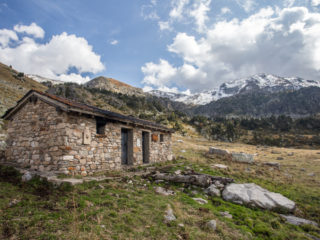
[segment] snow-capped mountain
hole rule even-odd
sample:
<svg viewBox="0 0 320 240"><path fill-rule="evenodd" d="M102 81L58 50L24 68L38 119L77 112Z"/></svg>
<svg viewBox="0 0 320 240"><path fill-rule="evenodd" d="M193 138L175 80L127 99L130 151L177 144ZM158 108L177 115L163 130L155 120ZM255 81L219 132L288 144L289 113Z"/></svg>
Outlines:
<svg viewBox="0 0 320 240"><path fill-rule="evenodd" d="M311 80L307 80L297 77L293 77L287 78L274 75L270 74L259 74L249 77L235 80L225 83L221 84L219 88L214 89L198 93L190 94L166 92L157 90L153 90L149 92L153 95L160 97L164 97L168 98L173 101L183 102L187 104L200 105L204 105L213 101L216 101L222 98L257 90L263 90L269 92L278 92L286 90L297 90L302 88L314 86L316 87L320 87L320 81Z"/></svg>
<svg viewBox="0 0 320 240"><path fill-rule="evenodd" d="M46 82L50 82L54 85L61 84L65 83L63 81L51 79L40 76L39 75L27 74L27 78L28 77L40 83Z"/></svg>

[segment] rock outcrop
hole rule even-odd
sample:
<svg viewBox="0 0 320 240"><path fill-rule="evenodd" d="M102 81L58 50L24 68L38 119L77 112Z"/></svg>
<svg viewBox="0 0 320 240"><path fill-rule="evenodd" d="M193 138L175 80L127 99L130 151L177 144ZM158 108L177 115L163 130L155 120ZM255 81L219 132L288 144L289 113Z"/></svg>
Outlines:
<svg viewBox="0 0 320 240"><path fill-rule="evenodd" d="M271 192L253 183L239 184L234 184L234 183L225 187L224 191L222 193L224 200L243 205L246 205L250 207L256 207L271 210L283 212L292 212L295 208L295 203L282 195L278 193Z"/></svg>

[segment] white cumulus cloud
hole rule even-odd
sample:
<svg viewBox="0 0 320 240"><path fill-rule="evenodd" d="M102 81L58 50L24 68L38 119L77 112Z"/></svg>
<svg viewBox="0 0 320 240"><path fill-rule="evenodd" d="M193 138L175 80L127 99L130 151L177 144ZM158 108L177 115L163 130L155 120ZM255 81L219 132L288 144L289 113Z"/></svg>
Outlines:
<svg viewBox="0 0 320 240"><path fill-rule="evenodd" d="M0 29L0 43L2 47L7 47L9 43L11 40L16 41L18 40L18 36L17 35L14 31L6 29Z"/></svg>
<svg viewBox="0 0 320 240"><path fill-rule="evenodd" d="M320 13L310 11L304 7L294 7L274 10L271 6L262 9L248 17L243 19L220 20L211 26L207 27L207 31L197 36L183 32L177 33L172 42L168 47L168 51L174 54L182 60L182 65L174 66L164 58L158 63L149 62L141 68L144 75L144 83L154 86L178 86L182 88L189 88L194 91L210 89L219 85L224 82L263 72L276 74L282 76L299 76L310 79L320 79Z"/></svg>
<svg viewBox="0 0 320 240"><path fill-rule="evenodd" d="M25 33L29 35L33 35L36 38L43 38L45 34L44 30L35 23L31 23L29 26L25 25L23 25L19 24L14 26L14 30L19 33Z"/></svg>
<svg viewBox="0 0 320 240"><path fill-rule="evenodd" d="M39 31L39 27L32 24L29 27L27 26L20 25L20 27L15 27L18 31L25 32L34 37L24 37L20 39L11 33L11 39L15 41L14 47L10 47L5 41L1 41L1 32L9 33L4 29L0 30L0 42L2 46L0 49L0 61L6 64L11 65L20 71L30 74L37 74L49 78L80 83L90 80L88 77L83 77L82 74L87 73L97 73L104 70L104 65L101 63L100 56L94 52L91 45L89 45L86 39L77 36L73 34L70 35L64 32L63 34L53 36L48 42L41 44L36 42L34 38L38 38L43 34Z"/></svg>
<svg viewBox="0 0 320 240"><path fill-rule="evenodd" d="M320 0L312 0L311 2L312 6L315 6L316 7L320 5Z"/></svg>

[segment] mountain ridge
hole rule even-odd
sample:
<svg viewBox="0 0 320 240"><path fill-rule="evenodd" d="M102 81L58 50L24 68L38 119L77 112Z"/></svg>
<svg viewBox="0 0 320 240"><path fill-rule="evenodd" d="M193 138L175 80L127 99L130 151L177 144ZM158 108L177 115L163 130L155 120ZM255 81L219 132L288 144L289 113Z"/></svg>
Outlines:
<svg viewBox="0 0 320 240"><path fill-rule="evenodd" d="M153 90L149 92L149 93L159 97L166 97L173 101L183 102L187 104L198 105L204 105L209 103L226 97L230 97L234 96L238 94L242 94L254 91L262 90L265 92L269 92L271 93L284 91L289 90L293 91L298 90L302 88L315 86L320 88L320 81L312 80L306 80L302 78L298 77L281 77L274 75L261 73L245 78L238 79L227 82L220 85L219 87L212 90L207 90L202 92L189 95L188 94L167 92L157 90Z"/></svg>

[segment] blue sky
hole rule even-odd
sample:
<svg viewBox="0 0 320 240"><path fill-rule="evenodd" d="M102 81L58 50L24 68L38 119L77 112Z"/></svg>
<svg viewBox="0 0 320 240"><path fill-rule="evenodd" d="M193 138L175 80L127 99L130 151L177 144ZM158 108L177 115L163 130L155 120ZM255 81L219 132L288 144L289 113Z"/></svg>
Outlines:
<svg viewBox="0 0 320 240"><path fill-rule="evenodd" d="M286 0L282 1L268 0L147 0L67 0L0 0L0 61L11 65L20 71L58 79L65 81L83 82L100 75L111 77L138 87L176 91L199 91L211 89L224 82L263 72L286 76L300 76L306 78L320 80L320 0Z"/></svg>

